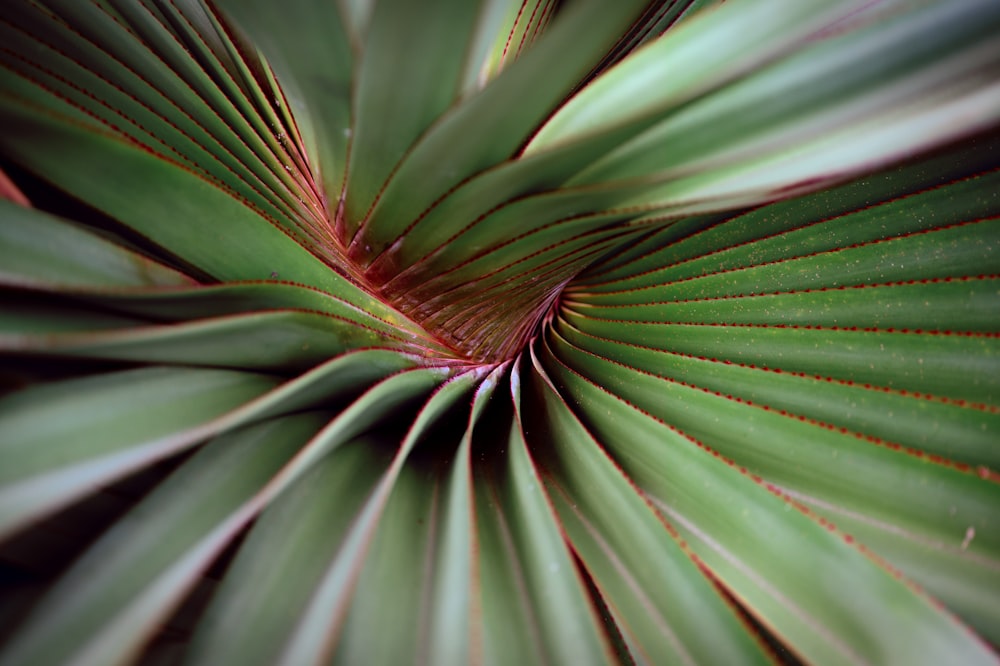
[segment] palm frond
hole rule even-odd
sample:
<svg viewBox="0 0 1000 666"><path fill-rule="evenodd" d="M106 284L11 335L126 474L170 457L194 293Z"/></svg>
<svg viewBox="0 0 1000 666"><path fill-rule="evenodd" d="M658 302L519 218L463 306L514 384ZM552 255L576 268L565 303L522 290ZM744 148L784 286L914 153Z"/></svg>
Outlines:
<svg viewBox="0 0 1000 666"><path fill-rule="evenodd" d="M0 13L0 358L0 566L0 664L386 664L635 663L996 664L1000 634L1000 454L1000 314L999 7L990 0L545 1L243 0L9 0Z"/></svg>

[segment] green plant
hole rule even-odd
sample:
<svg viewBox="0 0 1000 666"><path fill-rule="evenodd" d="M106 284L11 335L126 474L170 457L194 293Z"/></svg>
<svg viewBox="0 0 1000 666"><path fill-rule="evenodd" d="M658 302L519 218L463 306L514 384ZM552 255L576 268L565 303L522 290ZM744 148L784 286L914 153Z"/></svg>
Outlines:
<svg viewBox="0 0 1000 666"><path fill-rule="evenodd" d="M0 154L9 177L0 181L0 342L8 390L0 400L0 519L7 627L0 664L122 663L293 664L749 663L777 661L834 664L995 663L1000 630L1000 289L1000 176L995 128L1000 117L1000 5L993 0L504 1L500 0L6 0L0 10ZM57 578L37 604L33 575Z"/></svg>

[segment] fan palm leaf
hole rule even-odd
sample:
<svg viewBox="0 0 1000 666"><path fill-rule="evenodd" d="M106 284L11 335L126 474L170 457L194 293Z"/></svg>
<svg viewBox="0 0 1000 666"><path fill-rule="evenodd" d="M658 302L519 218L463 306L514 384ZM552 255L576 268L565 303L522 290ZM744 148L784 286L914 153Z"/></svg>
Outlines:
<svg viewBox="0 0 1000 666"><path fill-rule="evenodd" d="M0 11L0 291L0 351L6 368L0 415L0 559L5 567L1 664L916 663L995 664L1000 631L1000 289L1000 143L1000 7L990 0L543 1L393 0L9 0Z"/></svg>

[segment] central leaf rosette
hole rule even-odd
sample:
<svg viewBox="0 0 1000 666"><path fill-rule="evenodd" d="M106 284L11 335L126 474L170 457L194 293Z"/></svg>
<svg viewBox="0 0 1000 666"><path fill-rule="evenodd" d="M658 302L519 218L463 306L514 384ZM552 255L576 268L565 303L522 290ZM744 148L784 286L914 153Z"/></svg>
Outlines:
<svg viewBox="0 0 1000 666"><path fill-rule="evenodd" d="M484 219L482 230L474 228L451 239L439 249L413 259L407 256L407 243L402 242L378 255L360 258L368 264L357 269L370 290L462 357L476 362L493 363L511 359L538 330L541 323L552 310L565 286L582 270L635 232L609 225L602 218L565 223L594 229L566 241L546 245L544 231L532 231L509 240L502 236L502 230L511 228L507 218L516 218L519 212L516 206L500 211L497 219ZM565 233L565 228L557 223L558 231Z"/></svg>

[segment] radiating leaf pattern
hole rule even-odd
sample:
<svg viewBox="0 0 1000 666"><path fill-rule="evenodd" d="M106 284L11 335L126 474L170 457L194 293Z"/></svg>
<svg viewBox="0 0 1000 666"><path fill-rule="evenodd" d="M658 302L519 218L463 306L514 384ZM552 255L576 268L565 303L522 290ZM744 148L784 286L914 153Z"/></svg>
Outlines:
<svg viewBox="0 0 1000 666"><path fill-rule="evenodd" d="M0 664L736 664L996 664L1000 632L1000 53L1000 6L990 0L467 1L327 0L9 0L0 11L0 379Z"/></svg>

